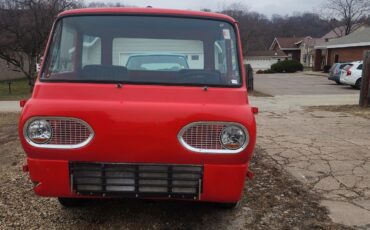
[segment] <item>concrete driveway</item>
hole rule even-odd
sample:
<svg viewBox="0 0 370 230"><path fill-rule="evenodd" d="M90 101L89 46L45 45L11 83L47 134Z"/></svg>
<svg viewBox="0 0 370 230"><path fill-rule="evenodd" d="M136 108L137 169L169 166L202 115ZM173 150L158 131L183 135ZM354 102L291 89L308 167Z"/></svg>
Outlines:
<svg viewBox="0 0 370 230"><path fill-rule="evenodd" d="M342 112L331 112L321 108L309 109L305 106L357 104L359 91L353 90L347 86L337 86L321 76L306 76L302 74L295 74L287 75L277 74L275 75L256 75L255 82L255 89L263 93L274 95L274 97L250 97L251 104L260 107L260 113L257 117L258 136L257 145L264 150L273 161L322 197L321 205L327 207L333 221L352 227L364 229L370 229L370 120Z"/></svg>

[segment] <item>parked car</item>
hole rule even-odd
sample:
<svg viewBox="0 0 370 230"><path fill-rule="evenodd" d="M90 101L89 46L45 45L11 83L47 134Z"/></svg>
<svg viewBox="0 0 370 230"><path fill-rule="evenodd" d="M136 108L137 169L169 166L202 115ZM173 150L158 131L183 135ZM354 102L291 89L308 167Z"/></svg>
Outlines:
<svg viewBox="0 0 370 230"><path fill-rule="evenodd" d="M329 71L329 75L328 79L334 81L338 84L342 84L340 82L340 78L341 70L346 66L350 64L351 63L334 63L330 70Z"/></svg>
<svg viewBox="0 0 370 230"><path fill-rule="evenodd" d="M56 197L63 206L79 205L84 198L104 198L119 197L173 199L220 203L227 207L234 207L241 198L246 178L254 175L248 168L256 142L256 124L254 115L259 110L249 105L240 36L236 21L231 17L221 14L203 12L146 8L103 8L99 9L79 9L62 12L57 18L52 30L41 69L35 85L32 97L27 101L21 101L22 111L19 124L19 136L27 157L27 164L22 169L28 171L37 196ZM133 54L154 53L164 53L183 54L184 49L188 50L189 66L178 71L166 71L156 68L148 68L144 71L131 68L127 61Z"/></svg>
<svg viewBox="0 0 370 230"><path fill-rule="evenodd" d="M355 61L357 62L353 62L342 69L340 77L340 82L343 84L351 85L353 88L360 89L361 87L362 71L363 61Z"/></svg>

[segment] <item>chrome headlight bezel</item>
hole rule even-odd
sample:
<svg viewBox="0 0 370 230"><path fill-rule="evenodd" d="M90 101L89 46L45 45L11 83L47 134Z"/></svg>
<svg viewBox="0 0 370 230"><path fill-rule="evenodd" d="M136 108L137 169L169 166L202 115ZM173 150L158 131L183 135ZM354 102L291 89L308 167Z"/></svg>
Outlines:
<svg viewBox="0 0 370 230"><path fill-rule="evenodd" d="M237 154L245 150L248 145L250 140L250 136L248 131L246 127L240 123L234 122L212 121L200 121L198 122L194 122L190 123L182 128L178 134L177 137L181 145L187 149L193 152L209 154ZM220 136L223 129L227 127L234 126L239 128L242 130L246 137L246 139L244 143L240 148L236 149L228 149L224 147L224 149L208 149L196 148L190 145L184 140L183 136L188 129L192 127L199 125L222 125L226 126L219 132L218 139L221 145L222 145Z"/></svg>
<svg viewBox="0 0 370 230"><path fill-rule="evenodd" d="M45 116L35 116L37 117L32 117L28 119L25 123L23 127L23 135L25 139L28 144L34 147L40 148L51 149L75 149L80 148L85 146L91 142L95 135L94 131L90 125L86 122L83 120L76 118L71 117ZM28 135L28 128L32 122L36 121L38 120L44 120L50 123L49 120L53 121L57 120L62 121L72 121L80 124L84 126L88 131L89 132L89 136L83 141L77 144L56 144L50 143L50 141L53 137L53 133L54 131L51 127L52 133L50 140L44 143L37 143L33 142L31 138Z"/></svg>

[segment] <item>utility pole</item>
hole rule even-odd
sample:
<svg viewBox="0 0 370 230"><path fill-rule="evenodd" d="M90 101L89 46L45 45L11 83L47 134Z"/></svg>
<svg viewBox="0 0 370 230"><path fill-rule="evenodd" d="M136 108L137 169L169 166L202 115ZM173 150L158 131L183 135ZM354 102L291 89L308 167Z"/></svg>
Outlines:
<svg viewBox="0 0 370 230"><path fill-rule="evenodd" d="M362 79L360 95L360 99L359 103L360 107L366 107L370 106L370 50L364 52L364 57L362 75Z"/></svg>

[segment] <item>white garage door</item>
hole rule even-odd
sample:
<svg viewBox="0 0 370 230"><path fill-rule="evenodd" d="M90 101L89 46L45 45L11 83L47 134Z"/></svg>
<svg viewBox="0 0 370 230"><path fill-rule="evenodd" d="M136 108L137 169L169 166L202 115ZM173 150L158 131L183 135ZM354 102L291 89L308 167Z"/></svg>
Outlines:
<svg viewBox="0 0 370 230"><path fill-rule="evenodd" d="M244 60L244 64L250 64L255 71L259 70L263 70L270 69L271 65L277 63L278 61L278 59L272 58L273 59L269 59L265 58L267 59L246 59Z"/></svg>

